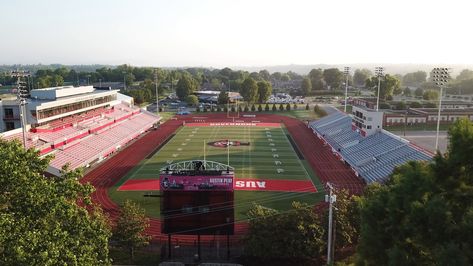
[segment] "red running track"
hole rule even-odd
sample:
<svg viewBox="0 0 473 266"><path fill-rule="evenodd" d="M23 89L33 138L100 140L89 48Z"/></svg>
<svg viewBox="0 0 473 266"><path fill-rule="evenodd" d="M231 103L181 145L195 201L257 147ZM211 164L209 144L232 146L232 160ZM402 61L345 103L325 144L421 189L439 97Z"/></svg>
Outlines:
<svg viewBox="0 0 473 266"><path fill-rule="evenodd" d="M188 122L198 122L233 122L224 114L198 114L194 120L194 115L178 117L174 120L169 120L160 126L158 130L150 131L115 155L94 168L81 179L81 183L90 183L97 189L92 195L92 200L101 205L105 212L109 214L111 219L115 220L119 214L119 206L108 197L108 189L121 179L130 170L152 152L169 137L181 126L183 121ZM330 182L338 189L346 189L353 194L361 194L365 184L353 172L350 168L332 154L331 150L323 144L303 122L296 119L284 116L255 113L256 118L239 118L234 122L255 122L284 123L299 149L323 183ZM161 234L160 221L156 219L150 219L150 226L146 232L156 240L164 240L168 237ZM235 235L245 234L247 228L247 223L235 223ZM196 240L194 236L178 236L181 243L186 242L192 243ZM215 241L215 236L202 237L202 241ZM237 237L231 241L239 241Z"/></svg>

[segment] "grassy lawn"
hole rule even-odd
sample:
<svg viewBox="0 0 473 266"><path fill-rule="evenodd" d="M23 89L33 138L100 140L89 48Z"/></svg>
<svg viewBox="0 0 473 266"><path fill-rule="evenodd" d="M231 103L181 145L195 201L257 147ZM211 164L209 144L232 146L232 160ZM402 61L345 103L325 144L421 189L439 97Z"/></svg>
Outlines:
<svg viewBox="0 0 473 266"><path fill-rule="evenodd" d="M235 178L242 178L300 180L311 180L320 189L320 181L304 159L300 161L288 139L286 129L281 127L245 127L229 126L219 127L182 127L170 141L150 158L144 160L132 170L113 187L109 191L110 197L116 202L120 204L126 199L131 199L143 206L150 217L159 217L160 207L160 197L143 197L151 192L143 191L136 192L124 191L116 191L119 186L129 179L159 179L159 169L170 163L181 161L200 159L204 159L204 145L206 153L206 160L216 161L227 164L227 149L208 145L208 142L229 139L235 141L246 142L250 145L230 146L230 163L235 169ZM303 193L248 191L235 191L235 197L236 219L245 219L247 210L255 202L259 202L268 207L279 209L288 209L293 200L298 200L311 203L321 200L322 193ZM275 161L281 161L282 165L275 166ZM278 173L277 168L284 169L284 173ZM277 153L279 157L273 159L273 153Z"/></svg>

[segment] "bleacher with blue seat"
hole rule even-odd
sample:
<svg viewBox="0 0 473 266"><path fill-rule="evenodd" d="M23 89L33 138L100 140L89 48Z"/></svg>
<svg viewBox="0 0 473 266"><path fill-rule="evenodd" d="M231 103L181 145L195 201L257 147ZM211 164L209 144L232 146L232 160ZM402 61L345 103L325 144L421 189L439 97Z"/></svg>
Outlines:
<svg viewBox="0 0 473 266"><path fill-rule="evenodd" d="M317 121L308 123L313 130L319 134L336 150L341 154L343 159L354 168L367 183L376 182L385 182L395 167L412 160L428 161L432 157L412 147L409 142L393 135L385 131L381 130L367 137L363 137L356 131L352 130L352 120L350 116L340 112L336 112Z"/></svg>

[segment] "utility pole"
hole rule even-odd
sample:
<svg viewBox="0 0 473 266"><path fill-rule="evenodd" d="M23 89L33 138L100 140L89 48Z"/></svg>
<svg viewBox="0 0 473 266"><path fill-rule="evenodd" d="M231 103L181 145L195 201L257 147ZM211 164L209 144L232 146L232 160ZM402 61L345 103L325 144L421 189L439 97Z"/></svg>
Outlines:
<svg viewBox="0 0 473 266"><path fill-rule="evenodd" d="M159 114L159 101L158 86L157 70L156 68L155 71L155 81L156 97L156 106L157 114Z"/></svg>
<svg viewBox="0 0 473 266"><path fill-rule="evenodd" d="M10 76L15 77L17 77L17 97L19 105L20 117L21 124L23 136L23 146L25 150L26 148L26 122L27 124L26 115L26 110L25 110L27 102L26 99L28 97L29 93L28 88L25 84L25 82L22 82L21 79L23 77L29 77L30 73L27 71L21 71L17 70L12 72L11 71Z"/></svg>
<svg viewBox="0 0 473 266"><path fill-rule="evenodd" d="M328 233L328 237L327 258L327 265L331 265L332 261L331 257L332 255L332 233L333 213L333 205L336 201L336 195L333 194L333 186L328 182L327 181L327 185L329 189L329 195L325 195L325 202L329 202L329 216Z"/></svg>

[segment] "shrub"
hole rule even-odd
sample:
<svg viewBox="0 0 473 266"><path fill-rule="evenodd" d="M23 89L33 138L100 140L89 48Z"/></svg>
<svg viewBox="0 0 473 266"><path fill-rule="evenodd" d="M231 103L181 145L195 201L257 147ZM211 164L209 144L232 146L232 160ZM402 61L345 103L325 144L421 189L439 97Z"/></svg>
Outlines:
<svg viewBox="0 0 473 266"><path fill-rule="evenodd" d="M223 109L224 112L228 112L228 107L225 105Z"/></svg>
<svg viewBox="0 0 473 266"><path fill-rule="evenodd" d="M260 112L264 111L263 110L261 103L258 107L258 111Z"/></svg>
<svg viewBox="0 0 473 266"><path fill-rule="evenodd" d="M238 107L238 111L240 112L244 111L243 110L240 104Z"/></svg>
<svg viewBox="0 0 473 266"><path fill-rule="evenodd" d="M297 104L294 103L293 106L293 110L297 110Z"/></svg>
<svg viewBox="0 0 473 266"><path fill-rule="evenodd" d="M202 111L201 110L199 106L196 108L197 113L198 112Z"/></svg>
<svg viewBox="0 0 473 266"><path fill-rule="evenodd" d="M279 106L279 110L282 111L284 111L284 107L283 104L280 104Z"/></svg>
<svg viewBox="0 0 473 266"><path fill-rule="evenodd" d="M305 109L305 110L309 110L310 108L308 103L307 102Z"/></svg>
<svg viewBox="0 0 473 266"><path fill-rule="evenodd" d="M291 106L288 102L286 106L286 111L290 111L291 110Z"/></svg>
<svg viewBox="0 0 473 266"><path fill-rule="evenodd" d="M420 102L413 102L409 104L409 107L412 108L421 108L422 106Z"/></svg>
<svg viewBox="0 0 473 266"><path fill-rule="evenodd" d="M218 105L217 108L217 112L221 112L222 111L220 105Z"/></svg>
<svg viewBox="0 0 473 266"><path fill-rule="evenodd" d="M249 110L249 109L248 105L245 105L244 110L244 112L248 112Z"/></svg>
<svg viewBox="0 0 473 266"><path fill-rule="evenodd" d="M232 106L230 110L232 111L230 112L235 112L236 111L234 106Z"/></svg>
<svg viewBox="0 0 473 266"><path fill-rule="evenodd" d="M276 111L277 109L275 104L273 104L272 109L272 111Z"/></svg>
<svg viewBox="0 0 473 266"><path fill-rule="evenodd" d="M269 104L266 104L264 109L265 111L269 111L270 109Z"/></svg>
<svg viewBox="0 0 473 266"><path fill-rule="evenodd" d="M256 111L256 106L253 104L251 107L251 111L254 112Z"/></svg>

